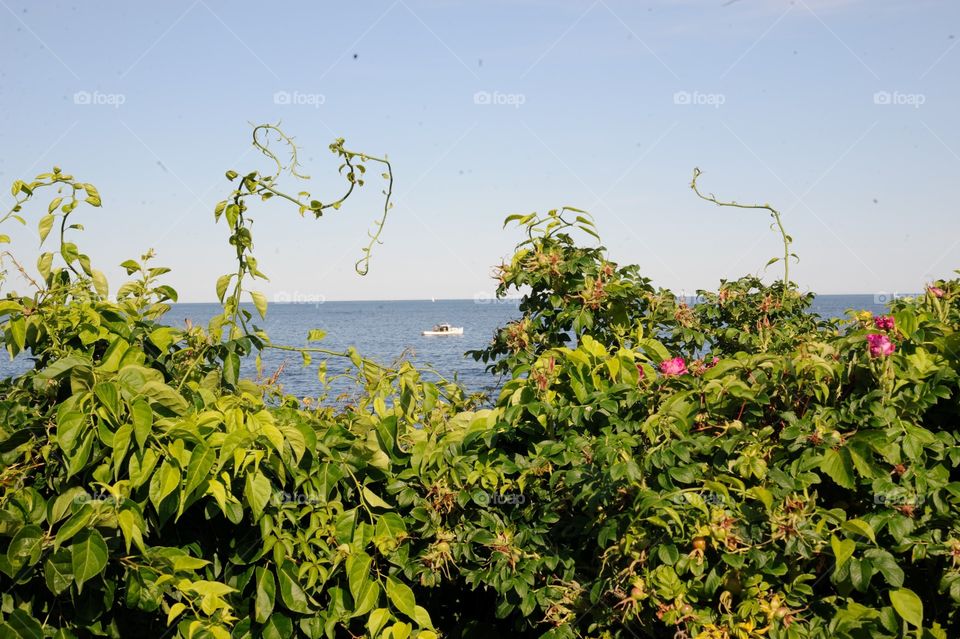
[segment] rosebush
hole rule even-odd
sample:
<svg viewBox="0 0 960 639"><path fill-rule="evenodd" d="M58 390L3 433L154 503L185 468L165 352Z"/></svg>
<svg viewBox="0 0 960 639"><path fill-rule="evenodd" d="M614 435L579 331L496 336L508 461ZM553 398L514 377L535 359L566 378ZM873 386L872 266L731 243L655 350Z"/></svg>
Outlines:
<svg viewBox="0 0 960 639"><path fill-rule="evenodd" d="M347 193L329 204L279 190L284 167L297 177L296 148L275 126L255 128L254 144L277 164L277 172L227 173L235 187L214 213L227 224L238 265L214 286L224 311L207 326L165 326L163 316L176 296L150 254L123 264L131 278L110 300L106 279L66 236L77 229L67 219L79 205L101 206L97 189L58 170L13 185L16 205L2 221L19 218L37 192L56 191L38 229L44 241L60 220L58 249L41 254L36 275L4 252L34 290L0 299L4 345L10 354L32 357L34 368L0 384L0 637L152 636L219 637L614 637L783 638L950 637L960 633L960 448L957 437L960 335L959 280L937 281L916 298L895 300L882 318L853 313L846 321L823 320L809 312L812 299L788 279L789 239L772 208L784 243L784 277L769 285L753 275L699 293L695 305L653 285L636 267L615 265L602 247L580 244L597 236L588 214L568 208L512 218L526 233L513 259L500 267L498 295L522 291L521 317L499 330L488 348L473 354L506 378L492 404L479 405L457 385L403 362L390 369L350 352L276 345L254 322L267 312L265 299L244 284L263 275L254 256L248 202L275 197L292 201L302 214L338 210L374 162L384 166L386 216L394 176L388 161L331 144L346 171ZM269 347L300 351L305 361L348 358L364 391L349 405L285 396L271 380L243 380L239 361ZM286 164L269 149L268 134L292 151ZM356 270L365 272L383 217ZM318 396L324 393L325 361L319 361Z"/></svg>

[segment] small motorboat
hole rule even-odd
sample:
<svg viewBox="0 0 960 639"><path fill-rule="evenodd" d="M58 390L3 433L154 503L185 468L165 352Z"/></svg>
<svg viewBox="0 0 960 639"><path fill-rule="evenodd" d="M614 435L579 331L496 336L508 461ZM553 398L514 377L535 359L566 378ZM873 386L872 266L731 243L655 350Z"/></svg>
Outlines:
<svg viewBox="0 0 960 639"><path fill-rule="evenodd" d="M432 330L426 330L422 332L422 336L433 336L456 335L463 335L463 327L455 327L446 323L435 325Z"/></svg>

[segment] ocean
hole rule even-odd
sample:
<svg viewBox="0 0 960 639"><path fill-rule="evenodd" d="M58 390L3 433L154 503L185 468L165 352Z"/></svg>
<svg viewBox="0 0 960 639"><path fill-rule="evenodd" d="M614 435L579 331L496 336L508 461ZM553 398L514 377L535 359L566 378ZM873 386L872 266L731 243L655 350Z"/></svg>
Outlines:
<svg viewBox="0 0 960 639"><path fill-rule="evenodd" d="M404 356L418 366L429 366L448 379L456 379L469 390L489 393L498 387L498 379L486 372L484 364L464 355L466 351L483 348L489 343L498 327L519 316L518 300L485 300L393 301L347 301L316 303L270 303L266 320L255 322L267 331L274 343L298 346L306 345L307 331L321 328L327 334L323 341L313 345L339 352L353 345L362 356L388 366ZM263 376L268 377L283 365L278 379L286 392L299 397L315 397L321 391L317 376L317 364L322 358L317 354L309 367L304 369L300 354L269 349L263 355ZM882 314L885 305L872 295L821 295L816 298L812 310L824 317L843 317L848 309L865 310ZM182 326L187 319L203 326L220 311L217 303L174 304L165 319L169 325ZM13 361L0 359L0 378L19 374L31 365L30 359L22 354ZM442 322L464 327L463 336L423 337L420 332ZM328 378L348 368L341 357L328 360ZM252 378L256 376L254 358L247 358L242 365L242 375ZM343 381L335 384L333 394L350 393L355 389Z"/></svg>

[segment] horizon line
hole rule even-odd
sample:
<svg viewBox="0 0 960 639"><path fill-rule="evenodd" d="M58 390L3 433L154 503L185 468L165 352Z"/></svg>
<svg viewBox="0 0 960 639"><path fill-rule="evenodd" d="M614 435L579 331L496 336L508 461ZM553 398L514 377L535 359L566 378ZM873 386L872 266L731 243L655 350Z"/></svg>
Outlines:
<svg viewBox="0 0 960 639"><path fill-rule="evenodd" d="M433 298L420 297L414 298L394 298L390 299L378 298L354 299L323 299L298 301L288 300L269 300L268 304L297 305L314 305L328 303L390 302L434 302L457 301L470 301L482 305L488 305L510 301L521 301L523 297L510 297L498 298L490 296L481 299L465 297ZM869 296L883 296L892 299L917 296L923 293L922 291L903 293L871 292L815 293L816 297ZM196 301L170 302L174 304L222 304L218 301L211 300L207 301ZM698 296L694 294L683 294L678 297L692 298ZM241 302L242 306L253 306L253 302ZM887 302L875 302L879 305Z"/></svg>

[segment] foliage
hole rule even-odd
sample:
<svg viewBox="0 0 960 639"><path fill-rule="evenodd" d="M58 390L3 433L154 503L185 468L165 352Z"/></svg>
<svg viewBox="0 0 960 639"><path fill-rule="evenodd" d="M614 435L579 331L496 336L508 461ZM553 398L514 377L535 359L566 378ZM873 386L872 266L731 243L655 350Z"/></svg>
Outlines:
<svg viewBox="0 0 960 639"><path fill-rule="evenodd" d="M753 275L698 294L696 305L652 285L635 266L617 266L600 246L581 246L577 234L597 238L590 216L571 208L511 218L526 234L515 255L500 271L498 294L522 290L521 317L498 332L489 348L473 354L507 377L493 405L480 408L455 385L402 363L390 369L348 353L273 344L241 301L246 292L262 317L266 300L243 284L263 275L254 256L248 200L279 197L316 216L349 197L370 161L386 167L384 215L389 208L392 167L383 159L331 146L347 170L347 194L329 205L280 191L280 175L301 176L292 139L268 124L254 130L254 144L278 165L276 173L227 173L237 187L216 208L236 249L237 269L215 285L225 310L206 327L164 325L162 316L175 296L149 254L123 264L130 277L109 300L106 279L66 236L75 207L101 204L95 188L57 170L14 185L14 220L38 191L57 191L38 227L43 240L60 220L59 249L41 254L35 277L14 261L34 291L0 299L4 344L10 354L32 357L35 368L0 384L0 636L371 637L390 639L487 636L752 638L956 636L960 630L960 449L957 438L960 280L935 282L922 296L894 301L889 316L826 321L808 313L812 295L799 293L787 275L769 286ZM319 406L239 378L240 359L266 348L300 350L308 366L313 356L349 358L365 391L352 406ZM269 147L268 134L291 150L286 166ZM364 273L382 218L357 269Z"/></svg>

